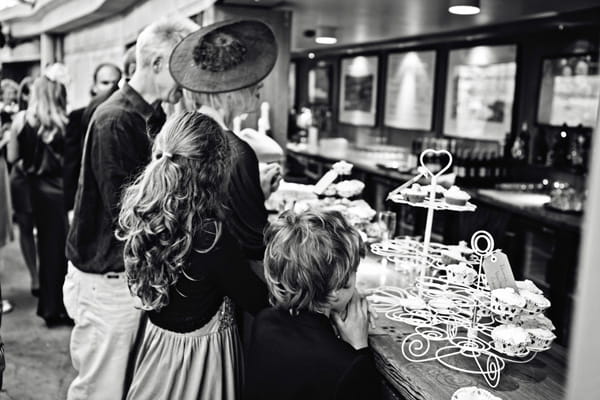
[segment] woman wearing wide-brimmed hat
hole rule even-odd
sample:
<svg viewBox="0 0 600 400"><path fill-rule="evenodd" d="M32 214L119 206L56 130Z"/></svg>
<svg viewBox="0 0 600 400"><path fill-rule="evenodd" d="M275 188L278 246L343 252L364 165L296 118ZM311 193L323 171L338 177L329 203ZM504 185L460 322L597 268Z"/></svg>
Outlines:
<svg viewBox="0 0 600 400"><path fill-rule="evenodd" d="M182 41L173 51L170 62L171 73L176 81L182 86L186 107L207 115L216 120L227 132L227 136L232 147L234 160L229 191L231 212L228 223L249 259L262 261L264 252L263 231L267 223L267 214L264 204L265 199L278 185L281 178L279 164L269 164L259 171L258 158L251 145L232 132L234 118L246 113L256 113L260 107L260 93L264 80L274 67L277 57L278 49L275 37L268 25L256 20L230 20L208 26L192 34Z"/></svg>

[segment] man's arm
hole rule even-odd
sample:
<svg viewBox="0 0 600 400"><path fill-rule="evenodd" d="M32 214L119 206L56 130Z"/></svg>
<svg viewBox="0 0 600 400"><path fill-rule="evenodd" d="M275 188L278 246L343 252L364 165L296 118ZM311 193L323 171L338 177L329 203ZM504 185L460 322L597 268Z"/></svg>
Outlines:
<svg viewBox="0 0 600 400"><path fill-rule="evenodd" d="M90 132L92 141L91 150L91 165L98 184L102 200L112 220L116 222L118 217L122 191L125 185L132 181L139 171L147 164L150 151L150 143L144 132L138 132L131 121L122 117L115 119L102 116L91 121Z"/></svg>

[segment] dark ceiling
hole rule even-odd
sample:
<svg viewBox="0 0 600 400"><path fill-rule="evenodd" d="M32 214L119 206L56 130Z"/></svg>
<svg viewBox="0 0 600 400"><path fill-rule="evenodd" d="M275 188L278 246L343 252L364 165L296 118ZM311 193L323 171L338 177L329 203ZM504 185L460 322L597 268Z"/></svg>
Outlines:
<svg viewBox="0 0 600 400"><path fill-rule="evenodd" d="M305 30L313 30L319 26L332 26L337 28L338 42L336 46L447 32L530 19L549 17L568 12L600 7L600 0L481 0L481 13L475 16L456 16L448 13L448 0L257 0L222 0L223 4L293 10L292 43L293 52L325 47L315 43L313 39L304 37Z"/></svg>

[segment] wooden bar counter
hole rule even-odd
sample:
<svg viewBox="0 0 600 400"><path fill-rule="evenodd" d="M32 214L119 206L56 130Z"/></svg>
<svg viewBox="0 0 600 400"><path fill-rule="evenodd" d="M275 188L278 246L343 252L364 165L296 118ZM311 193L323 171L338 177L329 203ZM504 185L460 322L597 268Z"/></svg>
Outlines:
<svg viewBox="0 0 600 400"><path fill-rule="evenodd" d="M565 374L565 349L555 343L550 350L539 354L531 361L525 364L507 363L501 374L499 386L495 389L490 388L482 376L469 374L449 369L436 361L417 363L406 360L402 354L401 346L404 338L414 332L413 326L387 319L384 314L378 314L376 328L370 331L370 344L373 349L376 365L384 379L386 388L384 398L415 400L450 400L454 392L461 387L476 386L485 389L504 400L558 400L564 398ZM376 256L369 255L360 265L357 276L357 286L361 292L381 286L392 286L405 287L410 284L411 277L393 270L390 265L383 265ZM433 354L434 350L430 350L427 354Z"/></svg>

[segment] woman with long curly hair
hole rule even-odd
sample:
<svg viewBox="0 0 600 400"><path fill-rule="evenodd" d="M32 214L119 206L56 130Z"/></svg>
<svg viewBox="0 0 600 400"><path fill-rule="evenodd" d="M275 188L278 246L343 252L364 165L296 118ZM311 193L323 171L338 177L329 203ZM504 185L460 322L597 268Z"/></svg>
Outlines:
<svg viewBox="0 0 600 400"><path fill-rule="evenodd" d="M62 289L67 269L67 263L64 251L68 224L64 207L63 184L63 149L65 132L68 121L66 110L66 85L68 78L65 67L61 64L53 64L46 68L41 76L34 81L28 106L22 117L22 129L15 133L9 144L9 161L14 162L19 161L22 168L30 180L30 198L34 224L38 231L37 250L39 265L39 280L40 288L37 314L44 319L49 327L56 325L73 323L66 314L63 302Z"/></svg>
<svg viewBox="0 0 600 400"><path fill-rule="evenodd" d="M124 241L124 259L130 290L139 298L148 317L136 356L128 399L229 399L238 396L242 381L241 349L231 301L254 313L268 304L266 286L253 274L225 223L227 217L226 196L231 158L231 150L225 134L217 123L207 116L194 112L177 114L167 121L153 143L152 160L133 184L125 190L122 201L117 237Z"/></svg>

